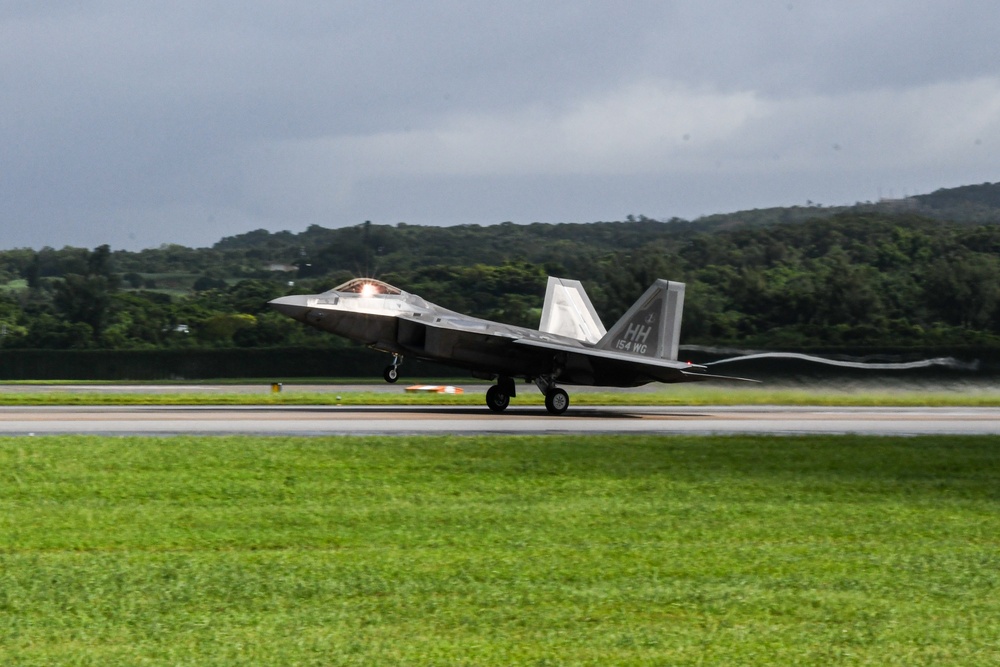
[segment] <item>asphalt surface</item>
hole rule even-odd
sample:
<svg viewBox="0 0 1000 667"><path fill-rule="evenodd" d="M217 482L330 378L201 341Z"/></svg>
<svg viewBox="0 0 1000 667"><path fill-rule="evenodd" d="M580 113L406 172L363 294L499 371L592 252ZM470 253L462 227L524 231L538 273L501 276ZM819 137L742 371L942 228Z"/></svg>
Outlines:
<svg viewBox="0 0 1000 667"><path fill-rule="evenodd" d="M234 434L285 435L544 434L829 434L916 435L935 434L1000 435L1000 408L830 408L808 407L649 407L643 406L577 407L556 418L540 407L513 407L501 414L490 413L485 407L424 407L284 406L189 407L179 406L82 407L41 406L37 407L0 407L0 435L88 434L119 435Z"/></svg>

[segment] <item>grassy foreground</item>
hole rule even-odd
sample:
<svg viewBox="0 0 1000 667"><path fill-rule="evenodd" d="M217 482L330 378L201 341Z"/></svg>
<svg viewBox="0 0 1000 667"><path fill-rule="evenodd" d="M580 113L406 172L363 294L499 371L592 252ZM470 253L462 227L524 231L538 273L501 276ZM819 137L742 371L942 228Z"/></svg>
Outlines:
<svg viewBox="0 0 1000 667"><path fill-rule="evenodd" d="M0 438L0 664L7 665L547 665L700 665L707 664L996 665L1000 658L1000 438L731 437L293 438L103 437Z"/></svg>

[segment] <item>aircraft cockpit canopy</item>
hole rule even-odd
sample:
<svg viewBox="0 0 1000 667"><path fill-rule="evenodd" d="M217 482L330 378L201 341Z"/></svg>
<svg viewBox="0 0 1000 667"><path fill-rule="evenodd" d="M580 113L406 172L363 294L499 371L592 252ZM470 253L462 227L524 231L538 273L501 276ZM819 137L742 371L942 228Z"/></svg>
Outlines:
<svg viewBox="0 0 1000 667"><path fill-rule="evenodd" d="M331 292L346 293L354 293L364 296L389 295L399 295L403 293L400 289L379 280L368 278L355 278L345 283L330 290Z"/></svg>

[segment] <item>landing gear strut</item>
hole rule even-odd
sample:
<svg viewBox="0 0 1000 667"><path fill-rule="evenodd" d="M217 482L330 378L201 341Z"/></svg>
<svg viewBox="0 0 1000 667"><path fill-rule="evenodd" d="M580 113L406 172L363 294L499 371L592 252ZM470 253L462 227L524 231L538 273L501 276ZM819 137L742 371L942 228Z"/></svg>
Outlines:
<svg viewBox="0 0 1000 667"><path fill-rule="evenodd" d="M386 382L391 383L395 383L399 378L399 366L401 365L403 357L398 354L393 354L393 363L384 369L383 376Z"/></svg>

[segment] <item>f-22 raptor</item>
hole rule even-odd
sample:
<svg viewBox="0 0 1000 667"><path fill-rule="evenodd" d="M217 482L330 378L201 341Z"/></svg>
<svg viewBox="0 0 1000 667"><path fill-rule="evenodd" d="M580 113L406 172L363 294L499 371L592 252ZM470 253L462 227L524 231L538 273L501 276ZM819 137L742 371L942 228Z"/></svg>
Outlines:
<svg viewBox="0 0 1000 667"><path fill-rule="evenodd" d="M544 396L546 409L553 414L563 414L570 404L567 392L556 384L631 387L654 382L672 383L721 378L704 372L704 366L678 361L678 345L684 298L684 283L657 279L609 330L605 329L580 281L549 277L538 330L489 321L449 310L379 280L358 277L321 294L285 296L268 302L274 309L301 322L394 355L384 372L386 382L396 382L404 356L441 363L470 371L473 377L497 381L486 393L486 405L494 412L503 412L516 394L515 378L535 383Z"/></svg>

